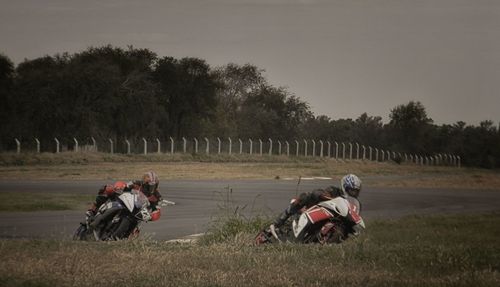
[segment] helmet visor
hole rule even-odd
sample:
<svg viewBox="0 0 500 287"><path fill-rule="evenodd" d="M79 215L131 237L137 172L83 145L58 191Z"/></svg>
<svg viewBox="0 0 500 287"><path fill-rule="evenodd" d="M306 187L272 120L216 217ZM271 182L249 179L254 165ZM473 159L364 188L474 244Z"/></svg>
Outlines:
<svg viewBox="0 0 500 287"><path fill-rule="evenodd" d="M348 189L347 192L350 196L357 198L359 196L360 190L359 188L351 188L353 189Z"/></svg>

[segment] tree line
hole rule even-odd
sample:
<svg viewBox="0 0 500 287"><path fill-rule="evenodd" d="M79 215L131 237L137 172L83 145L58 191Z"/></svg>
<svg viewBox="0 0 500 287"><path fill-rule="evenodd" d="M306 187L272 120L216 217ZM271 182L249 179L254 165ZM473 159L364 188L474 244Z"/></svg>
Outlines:
<svg viewBox="0 0 500 287"><path fill-rule="evenodd" d="M308 104L285 88L272 86L263 75L265 71L251 64L239 65L231 63L220 67L212 67L203 59L189 57L178 59L171 57L160 57L151 50L129 47L125 49L111 46L89 48L83 52L72 54L66 53L26 60L16 66L6 55L0 53L0 83L1 111L0 150L11 150L15 147L14 138L25 139L39 138L42 143L52 142L54 137L69 141L74 137L85 138L92 136L96 138L132 139L145 137L166 139L170 137L199 137L268 138L290 140L306 138L358 143L403 152L430 155L437 153L448 153L461 156L463 165L495 168L500 166L500 131L492 121L482 121L479 126L466 125L463 121L452 124L437 125L428 117L424 105L414 101L396 106L391 110L389 123L383 124L381 116L370 116L365 112L355 119L332 119L323 115L315 116Z"/></svg>

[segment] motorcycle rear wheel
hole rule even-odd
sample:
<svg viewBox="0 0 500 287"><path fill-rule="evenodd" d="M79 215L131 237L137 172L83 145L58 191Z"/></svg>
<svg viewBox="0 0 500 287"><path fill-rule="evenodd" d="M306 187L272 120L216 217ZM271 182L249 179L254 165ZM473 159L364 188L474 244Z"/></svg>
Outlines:
<svg viewBox="0 0 500 287"><path fill-rule="evenodd" d="M330 244L338 244L343 242L346 238L346 227L342 224L338 224L333 229L327 236L326 241L323 243Z"/></svg>

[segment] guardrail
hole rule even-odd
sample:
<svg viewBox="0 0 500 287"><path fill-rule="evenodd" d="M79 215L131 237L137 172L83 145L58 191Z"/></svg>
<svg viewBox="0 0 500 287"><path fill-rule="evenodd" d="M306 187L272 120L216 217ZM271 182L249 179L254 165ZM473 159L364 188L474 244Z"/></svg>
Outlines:
<svg viewBox="0 0 500 287"><path fill-rule="evenodd" d="M453 154L437 153L431 155L413 154L386 150L376 147L362 145L358 143L308 139L304 139L289 141L275 140L268 138L265 142L261 139L253 139L243 140L238 138L237 142L230 138L224 139L219 137L212 139L205 137L200 141L196 138L186 138L176 139L169 137L164 143L158 138L150 139L142 138L135 141L134 146L128 138L120 141L107 138L107 145L104 140L100 144L91 136L91 143L84 145L74 137L65 146L58 138L54 138L54 149L48 148L48 152L72 151L77 152L81 151L92 152L100 151L109 153L140 154L162 154L187 153L200 154L200 150L205 154L246 154L259 156L268 155L280 155L284 156L329 158L341 161L370 161L379 162L396 161L420 165L443 165L461 167L461 157ZM31 145L24 141L25 146L29 146L24 150L33 151L33 142L36 146L36 152L41 153L41 143L38 138L34 138ZM15 138L16 148L16 153L20 154L23 150L21 140Z"/></svg>

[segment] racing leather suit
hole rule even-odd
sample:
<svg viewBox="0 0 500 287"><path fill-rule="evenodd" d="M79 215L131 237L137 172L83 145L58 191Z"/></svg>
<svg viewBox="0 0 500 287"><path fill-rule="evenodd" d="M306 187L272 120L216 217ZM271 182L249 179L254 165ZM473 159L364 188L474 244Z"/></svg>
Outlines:
<svg viewBox="0 0 500 287"><path fill-rule="evenodd" d="M343 191L341 189L334 186L330 186L324 189L318 189L308 192L301 193L298 198L294 198L291 202L287 209L284 210L278 217L273 224L275 228L280 228L286 221L289 217L295 214L299 211L304 207L309 207L317 204L320 202L324 201L340 196L345 196Z"/></svg>

